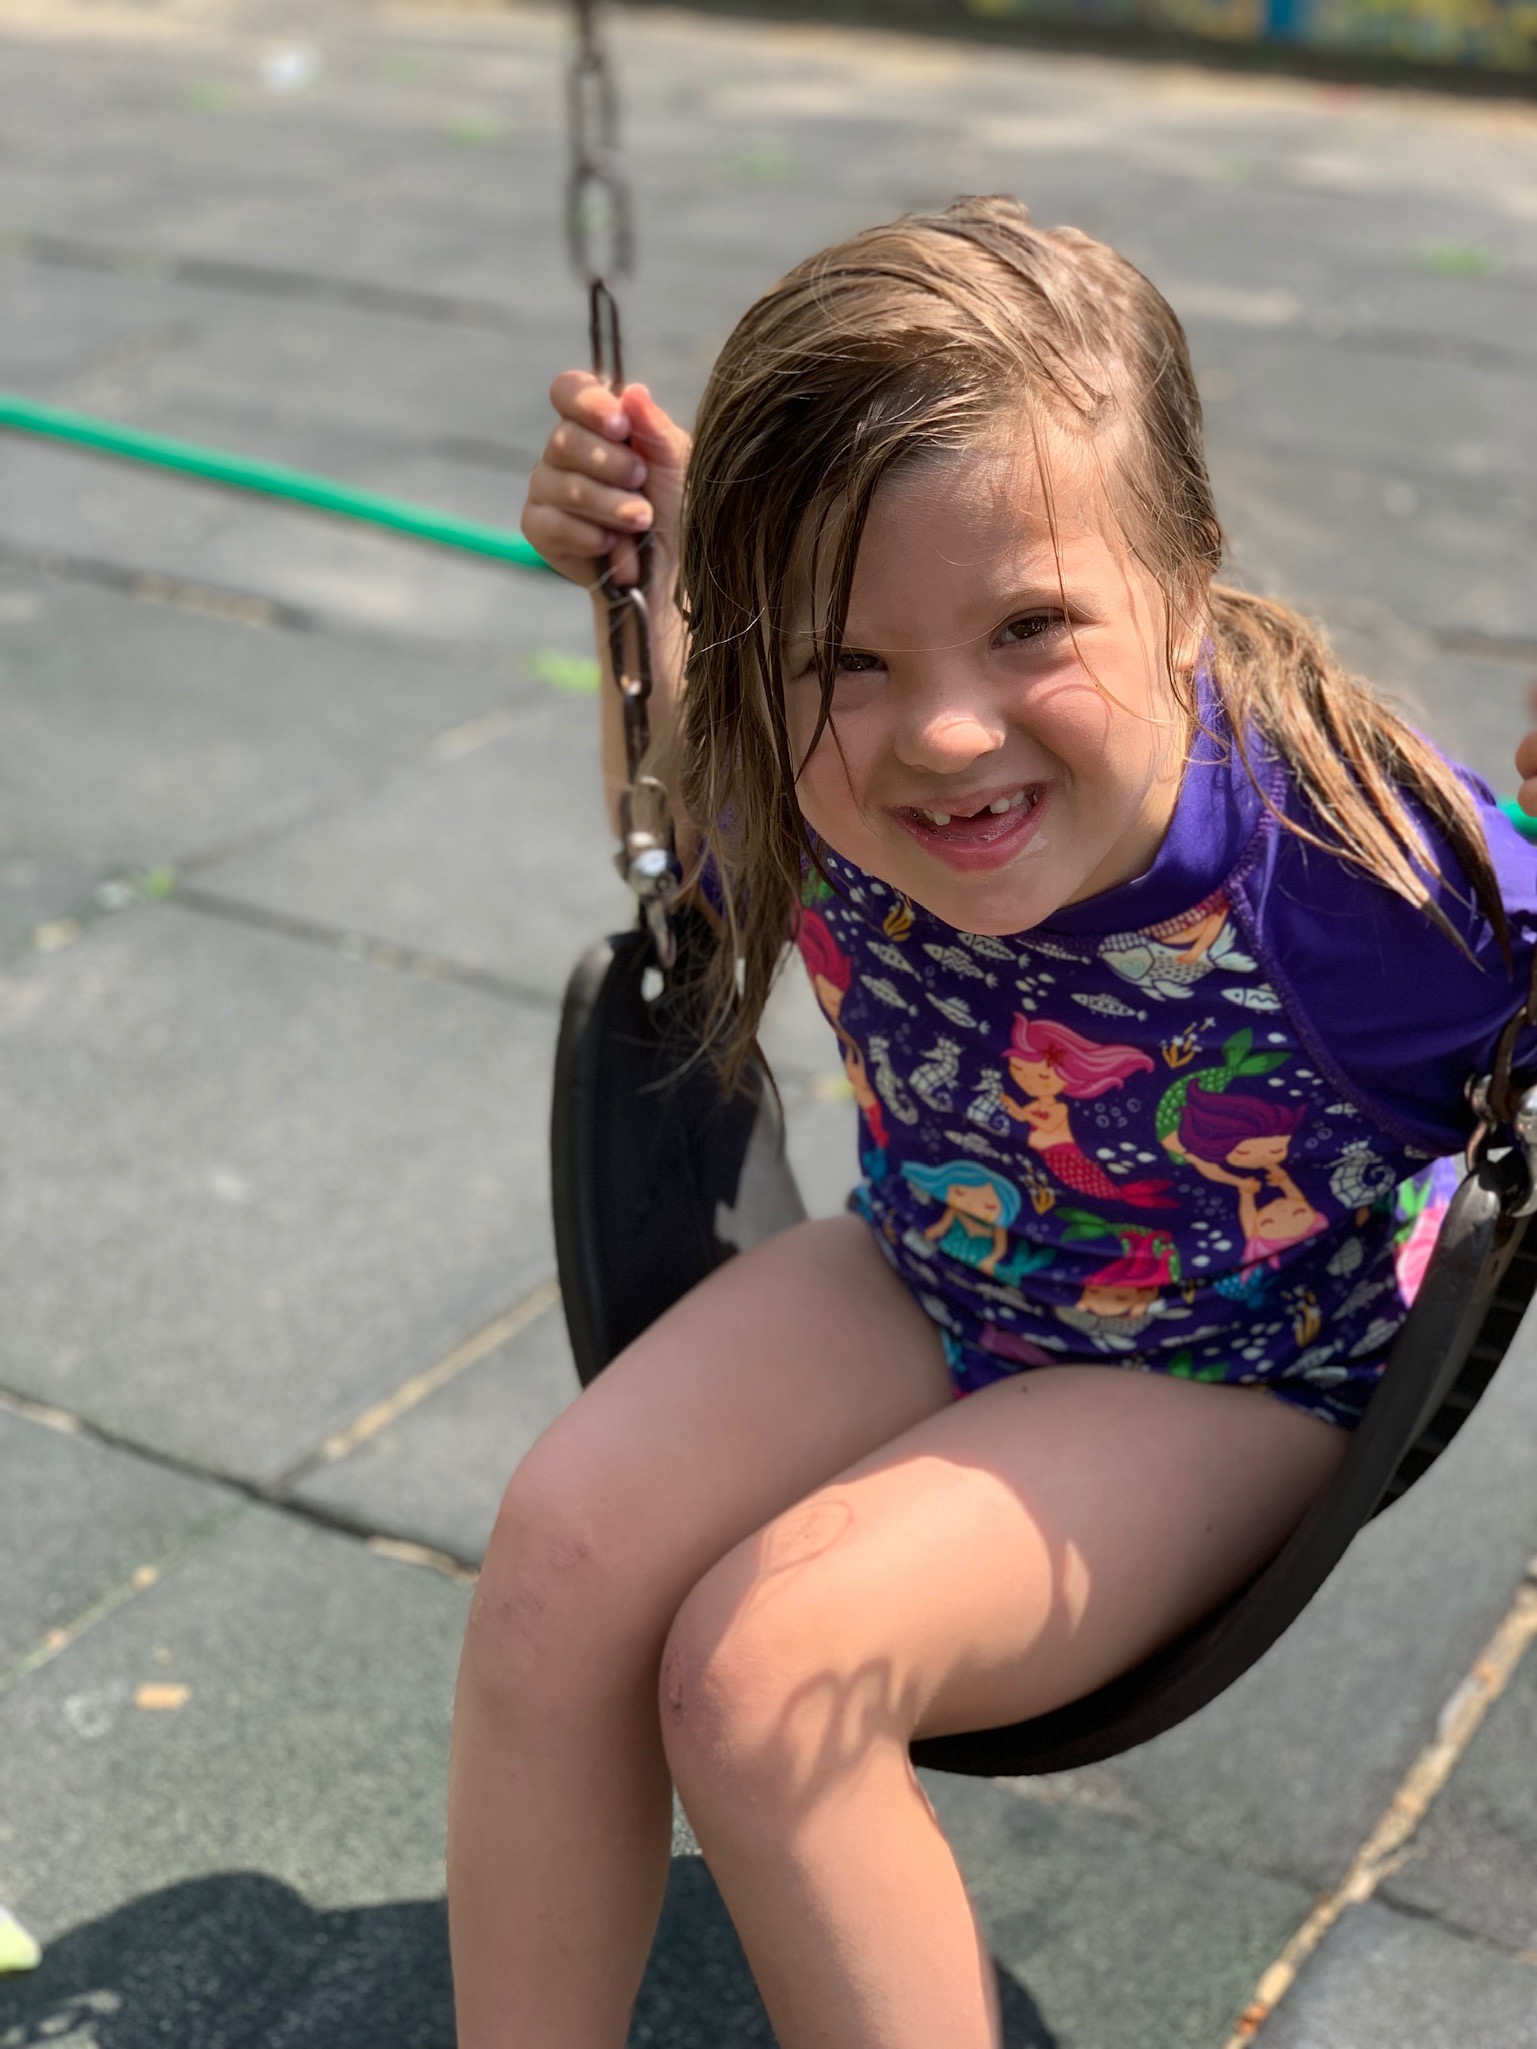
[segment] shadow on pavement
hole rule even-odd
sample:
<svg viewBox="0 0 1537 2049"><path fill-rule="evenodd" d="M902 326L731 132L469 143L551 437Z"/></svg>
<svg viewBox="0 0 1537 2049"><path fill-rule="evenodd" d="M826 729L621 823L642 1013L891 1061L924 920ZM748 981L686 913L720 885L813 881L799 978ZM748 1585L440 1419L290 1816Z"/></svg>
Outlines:
<svg viewBox="0 0 1537 2049"><path fill-rule="evenodd" d="M0 1984L0 2049L302 2049L453 2049L452 2003L444 1902L433 1899L335 1911L314 1910L288 1886L258 1873L226 1873L186 1882L143 1897L50 1943L38 1971ZM774 2039L728 1916L702 1860L688 1856L673 1861L665 1908L629 2039L633 2049L772 2049ZM1028 1993L1000 1972L1006 2049L1054 2049Z"/></svg>

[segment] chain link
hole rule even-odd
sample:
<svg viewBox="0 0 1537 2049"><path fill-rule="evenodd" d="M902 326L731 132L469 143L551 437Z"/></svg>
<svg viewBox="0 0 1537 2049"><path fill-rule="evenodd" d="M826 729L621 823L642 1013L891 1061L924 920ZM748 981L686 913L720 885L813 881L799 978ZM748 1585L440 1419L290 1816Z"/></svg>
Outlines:
<svg viewBox="0 0 1537 2049"><path fill-rule="evenodd" d="M617 93L599 27L597 0L575 0L576 45L568 77L571 154L567 188L566 226L571 263L588 290L591 357L594 374L617 393L624 385L621 320L612 281L629 275L633 257L632 206L619 155ZM639 581L632 589L615 583L611 557L605 560L598 584L607 607L607 635L612 673L622 701L627 785L620 798L622 846L615 863L637 897L662 968L673 966L676 946L669 915L681 881L668 798L662 782L642 770L650 739L649 703L653 685L651 621L647 599L653 559L652 536L648 533L637 542Z"/></svg>

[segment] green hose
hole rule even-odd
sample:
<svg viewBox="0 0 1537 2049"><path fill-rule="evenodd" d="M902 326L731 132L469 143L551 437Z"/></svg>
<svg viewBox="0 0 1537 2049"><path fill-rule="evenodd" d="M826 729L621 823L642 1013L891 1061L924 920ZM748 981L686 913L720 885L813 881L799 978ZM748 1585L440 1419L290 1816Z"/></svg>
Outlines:
<svg viewBox="0 0 1537 2049"><path fill-rule="evenodd" d="M112 423L0 392L0 427L35 434L312 507L530 569L548 570L549 564L520 534L259 460Z"/></svg>

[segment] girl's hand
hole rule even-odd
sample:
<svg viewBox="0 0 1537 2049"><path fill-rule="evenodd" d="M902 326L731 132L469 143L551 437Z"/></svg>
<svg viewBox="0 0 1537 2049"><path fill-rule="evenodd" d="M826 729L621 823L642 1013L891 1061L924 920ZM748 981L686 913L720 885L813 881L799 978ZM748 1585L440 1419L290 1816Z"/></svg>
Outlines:
<svg viewBox="0 0 1537 2049"><path fill-rule="evenodd" d="M629 384L617 397L589 371L569 370L556 378L549 392L559 418L532 475L521 523L522 532L559 573L586 587L594 584L610 554L616 581L627 586L639 578L638 536L652 530L667 565L675 562L678 518L690 437L657 406L644 385Z"/></svg>

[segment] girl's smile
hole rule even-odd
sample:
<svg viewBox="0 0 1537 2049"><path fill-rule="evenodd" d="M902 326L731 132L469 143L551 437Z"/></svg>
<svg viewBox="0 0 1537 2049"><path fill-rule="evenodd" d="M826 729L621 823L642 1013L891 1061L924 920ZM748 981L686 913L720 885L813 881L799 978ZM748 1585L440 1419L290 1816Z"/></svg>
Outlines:
<svg viewBox="0 0 1537 2049"><path fill-rule="evenodd" d="M888 480L877 492L862 539L827 727L806 759L821 707L808 590L803 589L786 659L786 709L805 818L827 845L963 930L1006 934L1039 923L1062 905L1130 880L1150 865L1173 813L1185 751L1184 720L1165 672L1165 605L1157 584L1120 542L1098 484L1072 443L1051 434L1053 522L1048 522L1034 464L1011 453L939 453ZM1184 635L1175 661L1193 667L1196 636Z"/></svg>

